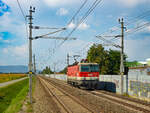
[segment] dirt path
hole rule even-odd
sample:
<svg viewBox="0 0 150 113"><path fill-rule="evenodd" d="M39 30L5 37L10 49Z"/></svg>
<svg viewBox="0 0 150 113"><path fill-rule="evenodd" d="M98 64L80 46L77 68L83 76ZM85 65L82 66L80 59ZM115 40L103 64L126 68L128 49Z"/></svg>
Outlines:
<svg viewBox="0 0 150 113"><path fill-rule="evenodd" d="M0 83L0 88L3 87L5 87L6 86L14 83L28 78L29 77L25 77L25 78L18 79L9 81L8 82Z"/></svg>

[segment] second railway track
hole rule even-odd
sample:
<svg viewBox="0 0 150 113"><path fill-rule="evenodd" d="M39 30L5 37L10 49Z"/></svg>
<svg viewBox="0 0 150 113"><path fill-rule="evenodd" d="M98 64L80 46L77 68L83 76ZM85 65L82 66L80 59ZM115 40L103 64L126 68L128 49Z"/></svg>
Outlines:
<svg viewBox="0 0 150 113"><path fill-rule="evenodd" d="M150 109L149 106L150 104L143 101L138 100L134 99L136 100L130 98L121 96L107 92L103 91L88 91L80 90L80 89L69 86L68 85L68 84L62 81L58 80L57 79L57 83L55 79L50 79L52 83L57 85L61 87L63 88L61 89L66 89L66 90L70 88L75 91L76 88L76 92L80 92L82 94L79 96L78 96L81 100L85 102L86 100L89 105L90 106L94 106L97 111L100 111L101 108L101 112L104 112L109 113L107 112L116 113L138 113L150 113ZM79 97L82 95L83 95L82 98ZM73 91L69 93L72 93L73 95ZM84 98L88 98L84 100ZM91 98L93 99L90 99Z"/></svg>

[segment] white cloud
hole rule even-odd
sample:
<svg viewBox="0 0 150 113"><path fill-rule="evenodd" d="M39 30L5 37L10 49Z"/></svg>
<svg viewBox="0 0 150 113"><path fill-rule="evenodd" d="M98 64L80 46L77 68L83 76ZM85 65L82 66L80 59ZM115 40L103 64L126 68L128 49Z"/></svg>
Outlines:
<svg viewBox="0 0 150 113"><path fill-rule="evenodd" d="M150 61L150 58L147 58L146 61Z"/></svg>
<svg viewBox="0 0 150 113"><path fill-rule="evenodd" d="M117 2L122 6L130 7L134 7L140 4L148 2L150 0L114 0Z"/></svg>
<svg viewBox="0 0 150 113"><path fill-rule="evenodd" d="M11 44L12 40L4 40L1 36L0 38L0 42L9 44L10 42Z"/></svg>
<svg viewBox="0 0 150 113"><path fill-rule="evenodd" d="M52 7L56 7L69 5L73 5L77 3L80 3L82 1L80 0L44 0L44 1L48 6Z"/></svg>
<svg viewBox="0 0 150 113"><path fill-rule="evenodd" d="M61 16L66 15L68 14L68 10L64 8L60 8L56 13L56 14Z"/></svg>
<svg viewBox="0 0 150 113"><path fill-rule="evenodd" d="M89 24L83 23L79 25L79 29L84 30L89 28L91 26L87 25Z"/></svg>
<svg viewBox="0 0 150 113"><path fill-rule="evenodd" d="M69 30L70 29L76 28L75 27L76 25L72 22L68 25Z"/></svg>
<svg viewBox="0 0 150 113"><path fill-rule="evenodd" d="M2 16L1 15L0 22L0 26L1 24L0 31L6 31L17 35L21 37L25 37L24 33L25 34L26 33L25 29L25 25L24 22L19 20L20 21L15 21L19 19L16 19L16 17L12 17L12 15L8 12L6 13Z"/></svg>
<svg viewBox="0 0 150 113"><path fill-rule="evenodd" d="M85 30L89 28L91 26L85 23L83 23L79 25L78 29L81 30ZM72 21L68 26L69 29L72 29L76 27L76 23L75 25Z"/></svg>
<svg viewBox="0 0 150 113"><path fill-rule="evenodd" d="M150 32L150 26L148 26L147 29L148 32Z"/></svg>
<svg viewBox="0 0 150 113"><path fill-rule="evenodd" d="M27 57L28 52L27 45L23 45L19 46L10 46L7 48L3 48L3 53L8 54L12 56L25 58L26 57Z"/></svg>

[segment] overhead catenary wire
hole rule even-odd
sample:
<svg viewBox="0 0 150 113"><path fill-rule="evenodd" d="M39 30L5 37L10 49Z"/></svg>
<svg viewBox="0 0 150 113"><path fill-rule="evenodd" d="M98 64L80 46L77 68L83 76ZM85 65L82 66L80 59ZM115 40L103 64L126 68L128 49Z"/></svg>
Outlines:
<svg viewBox="0 0 150 113"><path fill-rule="evenodd" d="M81 5L77 11L73 16L69 22L68 22L67 26L72 22L81 10L85 5L86 4L88 0L85 0L82 5Z"/></svg>
<svg viewBox="0 0 150 113"><path fill-rule="evenodd" d="M150 12L150 10L148 10L143 13L130 19L129 19L127 23L125 23L125 26L133 24L148 16L149 16ZM112 33L120 29L120 27L118 26L113 26L117 28L114 30L113 30L109 31L111 30L103 32L100 34L98 35L100 36L110 31Z"/></svg>
<svg viewBox="0 0 150 113"><path fill-rule="evenodd" d="M79 26L79 25L83 23L84 21L89 15L96 7L102 0L95 0L95 1L85 14L77 24L70 33L66 36L66 40L65 40L58 46L61 46L72 34Z"/></svg>
<svg viewBox="0 0 150 113"><path fill-rule="evenodd" d="M141 20L138 19L142 19L148 16L149 16L150 12L150 10L148 10L143 13L129 20L130 21L125 24L126 25L132 24ZM138 21L135 21L136 20Z"/></svg>
<svg viewBox="0 0 150 113"><path fill-rule="evenodd" d="M23 17L24 17L26 30L26 35L28 39L28 32L27 19L23 10L19 1L20 0L16 0L19 8L21 12Z"/></svg>
<svg viewBox="0 0 150 113"><path fill-rule="evenodd" d="M70 23L71 25L71 23L76 17L80 12L83 7L84 7L88 0L85 0L76 12L68 22L66 25L66 29ZM62 35L62 32L61 33Z"/></svg>
<svg viewBox="0 0 150 113"><path fill-rule="evenodd" d="M65 40L61 43L59 44L57 48L55 48L54 54L56 51L56 49L60 47L69 37L70 35L71 37L71 35L79 26L87 17L88 15L89 17L89 15L95 8L102 0L95 0L95 1L88 10L78 23L76 27L67 35ZM74 20L72 19L76 17L74 16L78 16L77 15L81 10L83 7L87 2L86 0L81 6L79 9L72 18L71 20ZM70 20L70 22L71 22L71 21ZM69 23L68 22L68 24L69 24Z"/></svg>
<svg viewBox="0 0 150 113"><path fill-rule="evenodd" d="M126 32L125 31L125 35L129 35L134 33L149 26L150 24L150 22L146 22L148 23L144 23L144 24L130 30Z"/></svg>

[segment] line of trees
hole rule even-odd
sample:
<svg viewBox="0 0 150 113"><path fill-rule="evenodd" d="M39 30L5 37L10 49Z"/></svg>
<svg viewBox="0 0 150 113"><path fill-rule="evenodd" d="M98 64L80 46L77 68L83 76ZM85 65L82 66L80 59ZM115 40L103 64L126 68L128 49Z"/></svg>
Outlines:
<svg viewBox="0 0 150 113"><path fill-rule="evenodd" d="M40 73L45 74L53 74L54 72L49 68L51 67L46 66L45 70L44 68L43 71Z"/></svg>
<svg viewBox="0 0 150 113"><path fill-rule="evenodd" d="M100 68L100 74L119 74L120 72L120 51L116 50L105 50L103 46L100 44L93 44L88 51L87 56L87 58L89 62L98 63ZM125 54L124 57L124 61L125 61L127 57Z"/></svg>

